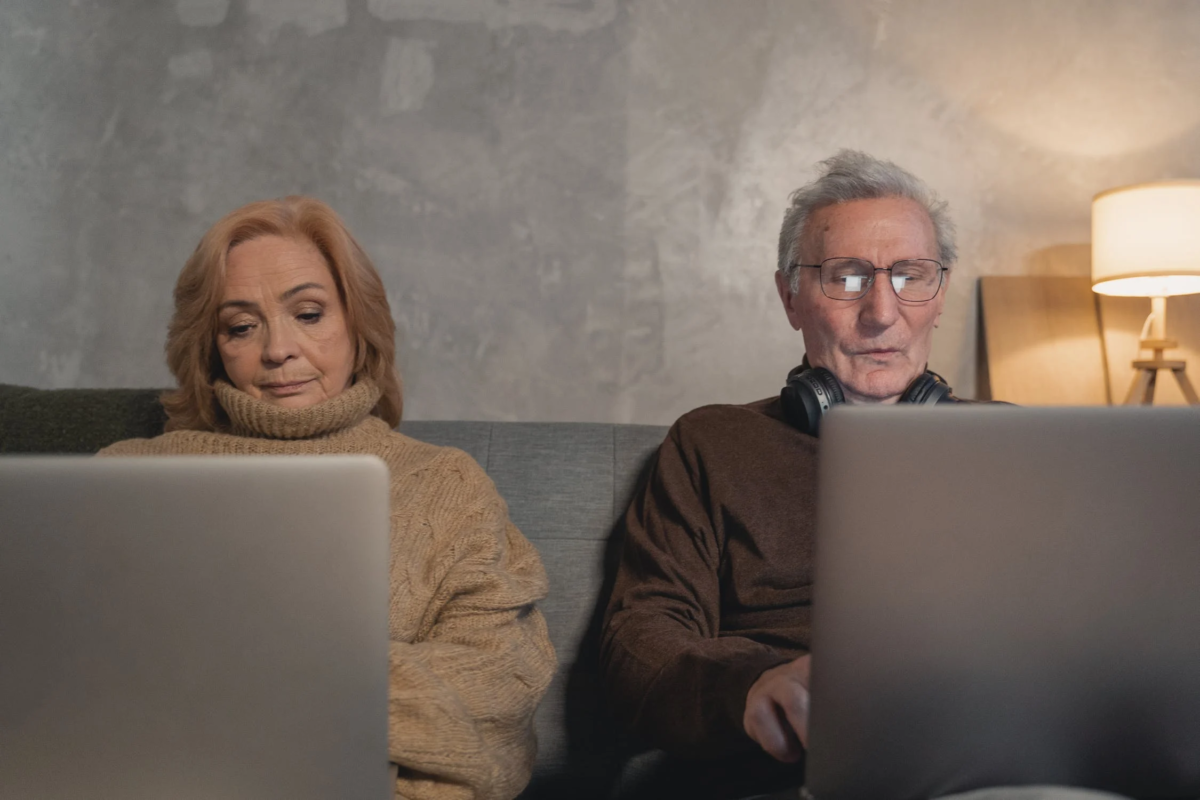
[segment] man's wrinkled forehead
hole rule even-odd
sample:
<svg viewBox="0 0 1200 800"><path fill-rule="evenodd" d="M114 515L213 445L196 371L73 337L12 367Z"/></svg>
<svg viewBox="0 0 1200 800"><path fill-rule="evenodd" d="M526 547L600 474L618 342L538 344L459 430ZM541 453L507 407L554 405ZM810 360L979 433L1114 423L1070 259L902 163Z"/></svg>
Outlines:
<svg viewBox="0 0 1200 800"><path fill-rule="evenodd" d="M799 239L799 254L804 263L819 263L824 257L824 242L833 224L827 212L833 205L820 207L811 213L806 223Z"/></svg>
<svg viewBox="0 0 1200 800"><path fill-rule="evenodd" d="M869 258L868 248L899 248L900 257L937 257L936 231L926 209L910 198L898 196L857 200L823 206L813 211L806 222L800 238L798 252L803 263L817 263L830 257L854 257Z"/></svg>

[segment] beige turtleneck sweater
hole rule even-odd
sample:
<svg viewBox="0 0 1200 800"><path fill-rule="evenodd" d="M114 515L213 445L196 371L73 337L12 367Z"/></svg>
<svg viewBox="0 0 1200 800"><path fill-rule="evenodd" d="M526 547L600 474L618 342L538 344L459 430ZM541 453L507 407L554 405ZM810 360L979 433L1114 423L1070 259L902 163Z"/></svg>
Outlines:
<svg viewBox="0 0 1200 800"><path fill-rule="evenodd" d="M389 750L396 774L396 797L414 800L500 799L515 797L530 779L536 746L531 719L556 667L544 619L533 604L547 595L547 578L536 550L508 519L506 505L483 470L463 451L430 445L404 436L370 413L381 393L371 381L361 381L334 399L303 409L286 409L257 400L223 382L216 385L216 396L231 420L231 432L174 431L155 438L121 441L101 451L104 456L185 455L371 454L385 460L391 475L391 538Z"/></svg>

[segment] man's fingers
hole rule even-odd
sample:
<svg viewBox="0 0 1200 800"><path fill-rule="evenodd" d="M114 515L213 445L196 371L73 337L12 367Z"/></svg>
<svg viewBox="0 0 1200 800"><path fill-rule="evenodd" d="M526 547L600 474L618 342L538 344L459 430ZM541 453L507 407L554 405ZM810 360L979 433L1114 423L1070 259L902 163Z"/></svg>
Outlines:
<svg viewBox="0 0 1200 800"><path fill-rule="evenodd" d="M788 694L787 702L781 703L781 707L786 717L787 722L801 744L806 748L808 743L808 731L809 693L803 686L794 685L793 691Z"/></svg>
<svg viewBox="0 0 1200 800"><path fill-rule="evenodd" d="M790 724L790 712L777 704L774 708L774 727L778 730L781 741L776 752L767 751L776 759L786 763L792 763L798 761L803 753L803 748L794 726Z"/></svg>
<svg viewBox="0 0 1200 800"><path fill-rule="evenodd" d="M750 688L743 717L743 726L747 734L770 755L780 761L793 762L800 759L807 744L808 698L807 685L810 657L806 656L765 671Z"/></svg>
<svg viewBox="0 0 1200 800"><path fill-rule="evenodd" d="M799 679L806 688L810 685L811 661L811 655L805 655L793 662L796 668Z"/></svg>
<svg viewBox="0 0 1200 800"><path fill-rule="evenodd" d="M802 752L802 748L787 718L786 713L778 704L772 701L759 703L748 716L747 732L769 755L778 760L789 763L798 760Z"/></svg>

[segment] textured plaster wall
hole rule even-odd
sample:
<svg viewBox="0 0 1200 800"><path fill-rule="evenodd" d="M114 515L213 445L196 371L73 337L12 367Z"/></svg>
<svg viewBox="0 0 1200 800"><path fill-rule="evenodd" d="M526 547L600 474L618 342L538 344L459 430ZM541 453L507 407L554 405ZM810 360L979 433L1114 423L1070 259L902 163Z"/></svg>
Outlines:
<svg viewBox="0 0 1200 800"><path fill-rule="evenodd" d="M787 193L810 177L813 163L846 145L892 159L924 177L949 200L960 228L961 253L931 363L966 395L975 387L977 275L1087 271L1086 258L1052 257L1089 241L1090 195L1123 183L1200 174L1200 3L1193 0L913 0L903 1L677 0L5 0L0 15L0 381L48 387L167 385L162 348L174 278L203 231L222 214L247 201L290 193L315 194L338 209L380 267L394 307L409 417L664 422L701 403L750 400L773 393L804 348L780 311L773 287L775 237ZM1192 298L1171 301L1172 324L1192 331L1200 306Z"/></svg>

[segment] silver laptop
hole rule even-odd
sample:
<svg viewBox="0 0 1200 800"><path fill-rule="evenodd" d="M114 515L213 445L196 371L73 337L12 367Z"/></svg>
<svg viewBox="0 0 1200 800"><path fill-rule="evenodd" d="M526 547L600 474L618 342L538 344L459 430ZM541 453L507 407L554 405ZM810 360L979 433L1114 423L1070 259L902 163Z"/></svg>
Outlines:
<svg viewBox="0 0 1200 800"><path fill-rule="evenodd" d="M322 800L329 798L389 799L387 754L388 472L374 457L143 458L12 457L0 459L0 800L106 797L139 800L191 798Z"/></svg>
<svg viewBox="0 0 1200 800"><path fill-rule="evenodd" d="M1195 409L1026 409L1009 407L861 408L837 408L822 428L813 628L812 698L805 792L820 800L927 798L985 786L1052 784L1107 790L1134 797L1200 797L1200 412Z"/></svg>

